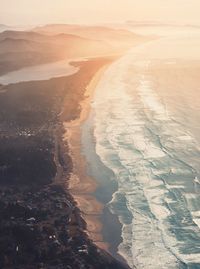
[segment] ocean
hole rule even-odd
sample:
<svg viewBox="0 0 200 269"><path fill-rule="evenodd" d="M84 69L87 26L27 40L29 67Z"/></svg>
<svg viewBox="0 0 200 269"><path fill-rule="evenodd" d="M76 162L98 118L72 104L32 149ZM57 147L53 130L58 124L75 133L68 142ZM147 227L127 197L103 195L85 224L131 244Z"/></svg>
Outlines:
<svg viewBox="0 0 200 269"><path fill-rule="evenodd" d="M120 235L122 239L118 247L118 253L125 258L131 268L166 269L184 268L193 269L200 268L200 110L200 34L188 33L181 32L180 34L161 38L131 49L127 54L116 61L106 70L97 86L92 103L91 115L83 127L82 143L84 155L90 155L88 143L87 132L92 136L96 157L102 165L100 170L95 163L95 158L86 157L89 164L88 171L100 180L109 186L112 182L117 186L105 206L113 216L116 215L121 224Z"/></svg>

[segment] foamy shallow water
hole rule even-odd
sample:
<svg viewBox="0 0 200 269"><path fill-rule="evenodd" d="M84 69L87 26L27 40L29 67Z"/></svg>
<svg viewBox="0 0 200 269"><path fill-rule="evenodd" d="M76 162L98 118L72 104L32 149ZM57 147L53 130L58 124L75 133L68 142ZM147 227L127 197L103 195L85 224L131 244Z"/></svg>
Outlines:
<svg viewBox="0 0 200 269"><path fill-rule="evenodd" d="M72 75L72 74L76 73L79 69L79 68L72 65L71 65L69 60L64 60L66 61L60 61L52 63L45 64L29 67L23 68L16 71L10 72L2 76L0 76L0 84L6 85L14 83L29 81L46 80L53 78Z"/></svg>
<svg viewBox="0 0 200 269"><path fill-rule="evenodd" d="M164 39L132 50L125 56L110 66L98 85L92 106L94 115L94 133L96 144L96 152L102 161L115 175L115 179L118 183L118 189L109 205L110 211L118 215L119 219L123 226L122 233L123 242L119 245L119 253L125 257L131 267L154 269L187 268L200 268L200 217L199 213L200 203L200 141L198 137L199 129L192 125L200 120L199 105L195 100L200 98L198 72L200 68L200 58L197 51L188 52L189 40L184 43L185 37L174 38ZM198 46L200 40L193 37L191 41L192 48ZM187 53L183 54L183 49L176 54L181 43ZM164 52L170 43L170 51ZM190 114L186 122L187 108ZM196 54L195 63L191 62ZM186 87L191 84L191 91ZM184 88L181 82L184 78ZM182 96L184 90L184 103Z"/></svg>

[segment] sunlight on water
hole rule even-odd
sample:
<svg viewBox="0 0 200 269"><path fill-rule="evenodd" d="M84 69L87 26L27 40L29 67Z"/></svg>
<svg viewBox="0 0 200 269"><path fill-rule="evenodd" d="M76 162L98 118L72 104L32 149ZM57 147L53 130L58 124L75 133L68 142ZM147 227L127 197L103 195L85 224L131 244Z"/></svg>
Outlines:
<svg viewBox="0 0 200 269"><path fill-rule="evenodd" d="M16 83L26 81L30 81L47 80L55 77L59 77L71 75L75 73L79 70L79 68L71 65L68 61L60 61L58 62L57 62L45 64L29 67L27 67L20 69L16 71L10 72L2 76L0 76L0 84L7 85L12 83Z"/></svg>
<svg viewBox="0 0 200 269"><path fill-rule="evenodd" d="M198 129L192 128L193 118L197 117L200 121L199 106L195 99L200 101L199 82L198 76L200 69L200 54L199 49L200 39L193 37L189 40L184 35L183 37L162 39L132 50L109 68L98 85L94 99L93 108L95 115L95 131L96 151L103 163L115 173L115 178L118 183L118 191L113 194L113 198L109 205L110 210L117 215L123 226L122 233L123 242L119 245L119 251L128 261L131 267L154 269L195 268L200 265L200 172L199 168L200 142L197 138ZM190 114L186 121L187 108ZM182 102L182 95L184 91L184 102ZM191 93L187 85L191 85ZM191 98L195 90L196 95ZM192 53L188 49L192 47Z"/></svg>

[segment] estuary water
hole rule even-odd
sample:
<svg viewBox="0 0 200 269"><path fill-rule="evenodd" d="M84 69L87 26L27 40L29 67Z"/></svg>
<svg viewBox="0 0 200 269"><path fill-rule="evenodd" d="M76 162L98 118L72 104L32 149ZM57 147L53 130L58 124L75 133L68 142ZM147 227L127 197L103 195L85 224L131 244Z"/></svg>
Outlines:
<svg viewBox="0 0 200 269"><path fill-rule="evenodd" d="M112 64L104 74L97 87L92 104L93 126L93 132L96 154L106 168L110 170L114 176L102 179L107 181L114 180L117 184L118 188L107 205L111 213L116 214L122 226L121 234L122 241L117 250L127 261L131 268L164 269L186 268L193 269L200 268L200 48L200 35L188 34L181 33L181 35L159 39L131 50L124 56Z"/></svg>
<svg viewBox="0 0 200 269"><path fill-rule="evenodd" d="M21 82L31 81L48 80L48 79L71 75L75 73L79 70L79 67L76 67L70 64L70 60L61 60L63 61L58 61L56 62L32 66L25 67L15 71L9 72L4 75L0 76L0 84L5 85ZM75 60L73 61L77 61L79 60Z"/></svg>

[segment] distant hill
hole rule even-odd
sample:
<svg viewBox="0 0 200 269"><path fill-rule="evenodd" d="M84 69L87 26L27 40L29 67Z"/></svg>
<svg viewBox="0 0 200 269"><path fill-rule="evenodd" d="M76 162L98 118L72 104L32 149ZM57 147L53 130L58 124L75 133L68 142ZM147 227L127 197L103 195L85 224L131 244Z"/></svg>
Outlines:
<svg viewBox="0 0 200 269"><path fill-rule="evenodd" d="M111 51L111 49L108 44L104 44L101 42L84 38L69 34L61 34L51 35L51 36L33 32L15 31L6 31L1 33L0 34L0 75L10 71L18 69L22 67L57 61L62 60L67 58L90 57L96 53L100 54L104 54Z"/></svg>
<svg viewBox="0 0 200 269"><path fill-rule="evenodd" d="M18 31L5 31L0 34L0 53L14 52L21 51L27 52L34 51L41 51L44 53L51 52L55 54L60 58L72 57L77 56L77 57L81 56L83 57L88 56L88 57L94 54L94 50L95 48L98 54L105 53L112 49L110 45L103 42L96 40L86 38L71 34L63 34L48 35L34 32Z"/></svg>
<svg viewBox="0 0 200 269"><path fill-rule="evenodd" d="M0 75L10 71L18 69L23 67L57 61L65 59L71 59L85 57L98 57L116 54L121 54L131 47L147 40L147 38L139 35L134 34L126 30L115 29L104 27L69 25L46 25L48 26L38 27L31 31L21 31L7 30L1 33L0 34Z"/></svg>
<svg viewBox="0 0 200 269"><path fill-rule="evenodd" d="M34 51L38 50L38 49L42 51L43 50L46 48L48 48L48 44L43 43L39 43L37 42L24 39L6 38L2 40L0 40L0 52L1 54L11 52L15 52Z"/></svg>
<svg viewBox="0 0 200 269"><path fill-rule="evenodd" d="M1 41L7 38L18 39L23 39L35 41L43 41L44 39L44 35L37 33L33 32L21 31L10 30L6 30L0 34L0 41Z"/></svg>
<svg viewBox="0 0 200 269"><path fill-rule="evenodd" d="M135 34L131 32L124 29L114 29L109 27L99 26L86 26L78 25L56 24L49 24L51 25L47 25L35 28L33 30L38 33L44 33L49 35L53 35L61 33L72 34L77 35L83 38L86 38L98 40L104 42L111 45L114 49L126 49L134 45L138 42L139 43L146 40L147 38L143 36Z"/></svg>

